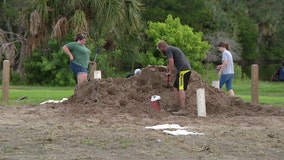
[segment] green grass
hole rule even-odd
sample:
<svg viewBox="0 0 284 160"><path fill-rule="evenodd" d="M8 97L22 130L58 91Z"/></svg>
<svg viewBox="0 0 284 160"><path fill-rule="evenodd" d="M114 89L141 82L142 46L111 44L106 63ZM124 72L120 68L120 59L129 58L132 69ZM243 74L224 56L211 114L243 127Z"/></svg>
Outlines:
<svg viewBox="0 0 284 160"><path fill-rule="evenodd" d="M4 103L5 102L1 101L1 104L11 104L15 105L28 104L39 104L45 101L50 100L62 100L62 98L69 98L74 92L74 87L49 87L29 86L10 86L9 95L9 101ZM26 99L21 100L17 100L21 98L22 97L26 97ZM2 101L2 86L0 95Z"/></svg>
<svg viewBox="0 0 284 160"><path fill-rule="evenodd" d="M259 81L258 85L258 89L259 103L262 104L269 104L273 105L280 106L284 107L284 82L269 82ZM251 101L251 81L249 80L245 80L241 81L238 81L234 82L233 86L235 93L236 96L241 97L244 101L249 102ZM225 88L225 86L222 87Z"/></svg>
<svg viewBox="0 0 284 160"><path fill-rule="evenodd" d="M62 100L62 98L69 98L74 92L74 87L50 87L28 86L10 86L9 97L9 101L5 102L1 101L0 105L12 105L35 104L39 104L42 102L49 100ZM259 98L259 104L267 104L284 107L284 82L266 82L260 81L258 86L259 86L258 92ZM245 80L239 81L235 80L233 86L236 96L240 97L246 102L251 102L251 80ZM17 100L24 96L28 98L21 100ZM2 100L2 86L0 95ZM225 90L225 86L223 86L223 90Z"/></svg>

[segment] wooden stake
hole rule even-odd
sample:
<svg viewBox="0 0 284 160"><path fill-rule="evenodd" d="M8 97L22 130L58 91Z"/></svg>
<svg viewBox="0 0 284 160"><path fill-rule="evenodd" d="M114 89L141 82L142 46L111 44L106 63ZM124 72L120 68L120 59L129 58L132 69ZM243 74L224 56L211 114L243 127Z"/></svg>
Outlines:
<svg viewBox="0 0 284 160"><path fill-rule="evenodd" d="M258 66L257 64L253 64L251 68L251 101L252 103L256 103L256 105L259 101L258 96L258 80L259 82L258 75L259 73Z"/></svg>
<svg viewBox="0 0 284 160"><path fill-rule="evenodd" d="M10 77L10 61L8 60L4 60L3 65L3 73L2 77L3 75L2 84L2 100L4 101L8 101L9 97L9 93Z"/></svg>
<svg viewBox="0 0 284 160"><path fill-rule="evenodd" d="M96 62L92 62L95 64L91 64L90 69L90 80L94 80L94 71L96 71L96 66L97 68Z"/></svg>

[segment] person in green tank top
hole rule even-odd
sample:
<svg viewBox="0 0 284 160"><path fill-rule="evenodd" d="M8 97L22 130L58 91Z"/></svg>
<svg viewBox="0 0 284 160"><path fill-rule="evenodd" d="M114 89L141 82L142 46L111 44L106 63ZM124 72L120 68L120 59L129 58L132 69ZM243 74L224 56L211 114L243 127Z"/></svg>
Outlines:
<svg viewBox="0 0 284 160"><path fill-rule="evenodd" d="M74 42L70 42L64 45L63 48L64 53L66 53L69 57L70 61L69 65L74 74L76 75L77 79L77 83L80 84L86 81L88 81L88 66L89 64L93 64L95 62L90 62L90 59L91 51L85 46L86 42L86 36L82 34L78 34Z"/></svg>

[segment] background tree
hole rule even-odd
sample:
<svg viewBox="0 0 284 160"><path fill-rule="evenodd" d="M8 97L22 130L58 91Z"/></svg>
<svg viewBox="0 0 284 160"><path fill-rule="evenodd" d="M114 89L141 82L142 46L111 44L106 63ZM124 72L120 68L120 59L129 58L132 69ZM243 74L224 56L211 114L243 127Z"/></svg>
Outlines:
<svg viewBox="0 0 284 160"><path fill-rule="evenodd" d="M185 0L187 1L181 0L144 0L142 1L145 5L146 10L142 12L143 17L146 22L150 21L154 22L159 21L157 22L162 22L168 17L166 16L170 14L175 17L179 17L182 24L191 26L194 30L198 31L202 31L204 32L206 30L210 31L215 28L215 24L211 22L212 18L212 14L211 11L209 7L206 3L206 1L194 0Z"/></svg>
<svg viewBox="0 0 284 160"><path fill-rule="evenodd" d="M108 1L100 0L96 1L88 0L64 0L60 1L52 0L32 0L26 1L25 5L30 6L21 12L21 18L23 23L19 24L25 29L25 36L28 41L30 49L22 50L28 52L23 54L30 56L32 50L36 49L40 50L48 47L47 43L50 37L61 39L66 36L69 31L74 34L81 33L86 33L90 37L100 41L99 39L110 39L112 43L121 36L119 35L131 34L137 31L140 26L141 20L139 15L141 7L139 2L135 0L112 0Z"/></svg>
<svg viewBox="0 0 284 160"><path fill-rule="evenodd" d="M74 34L78 32L83 32L87 34L94 46L94 53L96 48L100 47L104 48L99 60L105 63L97 64L107 71L109 76L119 76L119 72L125 70L131 70L135 67L141 65L145 65L149 62L163 63L162 59L158 60L156 59L158 52L153 50L153 39L146 36L144 28L148 28L149 22L163 22L169 14L179 18L181 24L191 26L194 31L203 33L202 39L207 41L211 46L203 63L210 58L215 57L220 58L214 45L221 39L228 41L234 49L235 55L241 56L240 64L246 64L257 63L261 64L274 63L280 64L284 57L283 50L284 37L283 10L284 0L253 0L249 1L245 0L209 0L205 1L191 0L108 0L63 0L59 1L53 0L30 0L22 1L11 0L7 1L0 1L0 25L1 31L0 40L1 44L0 52L2 60L8 58L13 61L12 72L12 78L16 73L24 77L23 63L27 56L32 56L33 51L42 56L47 56L46 51L53 50L48 54L61 53L61 45L72 39ZM49 45L56 39L59 45ZM211 61L219 62L220 59L211 59ZM265 73L269 75L269 71Z"/></svg>
<svg viewBox="0 0 284 160"><path fill-rule="evenodd" d="M179 18L175 18L175 20L170 14L165 21L164 23L158 22L149 22L149 27L147 31L146 32L149 38L152 38L154 43L153 48L157 42L162 39L163 40L167 41L168 44L171 45L181 48L189 60L194 70L201 70L202 66L202 61L206 56L206 52L207 52L209 48L209 44L205 41L202 40L203 34L200 32L193 32L192 28L186 25L182 25Z"/></svg>
<svg viewBox="0 0 284 160"><path fill-rule="evenodd" d="M111 0L107 1L101 0L96 1L90 0L64 0L60 1L52 0L31 0L26 2L27 8L21 12L23 23L19 24L25 29L25 36L27 40L29 49L21 50L22 51L21 55L32 56L32 51L36 50L37 53L43 53L42 56L46 56L46 50L53 50L47 54L52 54L61 50L61 45L66 42L60 41L70 33L74 35L78 33L84 33L94 40L92 43L96 42L96 46L93 51L95 54L95 48L104 47L111 50L115 49L116 42L122 42L118 39L124 38L126 35L130 36L136 33L141 26L140 10L144 7L141 6L138 0ZM58 46L52 45L48 45L51 38L57 38L59 45ZM107 40L107 44L101 43L102 39ZM134 46L123 46L126 47L131 48ZM23 58L19 64L23 64ZM133 40L136 36L131 36ZM73 40L72 36L69 41ZM23 76L23 69L21 73ZM24 68L22 65L20 68Z"/></svg>

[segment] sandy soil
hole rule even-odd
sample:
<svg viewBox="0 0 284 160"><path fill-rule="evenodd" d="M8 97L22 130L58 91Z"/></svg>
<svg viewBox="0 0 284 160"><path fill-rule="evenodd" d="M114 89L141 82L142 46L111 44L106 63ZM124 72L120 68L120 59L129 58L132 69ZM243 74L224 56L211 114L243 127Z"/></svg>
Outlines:
<svg viewBox="0 0 284 160"><path fill-rule="evenodd" d="M172 159L186 160L191 159L221 160L248 159L262 159L277 160L284 158L284 109L273 106L266 106L248 103L237 97L229 97L223 92L201 81L199 73L192 72L190 86L187 92L187 105L190 112L189 116L177 116L165 111L165 106L172 101L172 88L162 87L165 83L164 68L151 66L142 70L142 74L128 79L105 79L88 82L76 87L72 96L66 101L60 104L49 104L30 106L0 106L0 160L53 160L57 159L78 160L123 160L127 159L140 160L153 159L157 160ZM177 124L188 127L188 131L203 133L205 135L186 135L174 136L159 130L146 129L147 126L161 125L162 124ZM196 92L198 88L205 88L207 118L197 117ZM152 103L150 100L153 95L161 96L160 104L161 110L157 111L150 107Z"/></svg>

